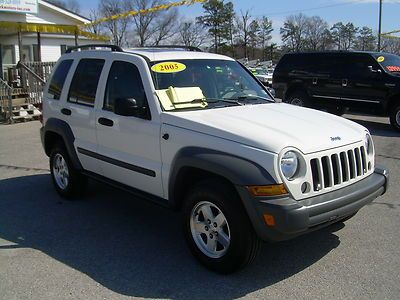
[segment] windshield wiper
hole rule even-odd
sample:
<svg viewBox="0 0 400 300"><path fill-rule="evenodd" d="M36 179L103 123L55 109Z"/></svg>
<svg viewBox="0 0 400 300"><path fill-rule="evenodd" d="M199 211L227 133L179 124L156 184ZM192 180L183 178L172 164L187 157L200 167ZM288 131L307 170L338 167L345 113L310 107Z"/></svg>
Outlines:
<svg viewBox="0 0 400 300"><path fill-rule="evenodd" d="M243 99L258 99L263 100L269 102L276 102L273 99L260 96L256 95L248 94L250 95L242 95L237 98L234 98L238 100Z"/></svg>
<svg viewBox="0 0 400 300"><path fill-rule="evenodd" d="M239 105L239 106L243 106L244 104L236 100L238 99L234 99L216 98L198 98L200 99L195 99L191 101L187 102L188 103L204 103L202 102L213 103L222 102ZM183 103L178 103L181 104L186 102L181 102Z"/></svg>

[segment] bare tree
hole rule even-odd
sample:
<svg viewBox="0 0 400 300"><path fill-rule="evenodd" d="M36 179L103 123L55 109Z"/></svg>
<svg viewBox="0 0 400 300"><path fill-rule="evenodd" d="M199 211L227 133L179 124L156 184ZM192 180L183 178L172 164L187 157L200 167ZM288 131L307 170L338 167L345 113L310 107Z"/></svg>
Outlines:
<svg viewBox="0 0 400 300"><path fill-rule="evenodd" d="M112 39L112 43L121 46L126 44L126 33L128 28L129 22L129 18L122 18L120 19L111 20L104 22L104 26L111 34ZM121 1L117 0L102 0L99 4L99 12L102 17L108 17L128 11L128 6L129 0L125 0Z"/></svg>
<svg viewBox="0 0 400 300"><path fill-rule="evenodd" d="M328 30L328 23L318 16L308 17L306 23L306 31L305 29L306 38L305 36L307 47L311 50L325 50L326 44L326 35L329 31Z"/></svg>
<svg viewBox="0 0 400 300"><path fill-rule="evenodd" d="M178 16L178 11L174 8L167 11L161 11L147 12L143 14L138 14L132 17L134 25L134 31L138 40L138 45L142 47L148 44L158 45L158 44L174 35L177 32L173 29L176 28ZM135 11L146 10L152 7L167 3L163 0L130 0L129 5L130 9Z"/></svg>
<svg viewBox="0 0 400 300"><path fill-rule="evenodd" d="M297 15L292 15L287 17L282 28L280 28L280 33L284 44L289 50L298 52L304 48L305 44L305 37L307 25L307 17L303 14L299 14Z"/></svg>
<svg viewBox="0 0 400 300"><path fill-rule="evenodd" d="M394 37L382 37L382 51L383 51L395 54L400 55L400 38Z"/></svg>
<svg viewBox="0 0 400 300"><path fill-rule="evenodd" d="M207 36L203 26L200 24L193 22L189 21L185 21L180 24L179 29L179 34L178 43L182 43L186 46L201 47L206 40Z"/></svg>
<svg viewBox="0 0 400 300"><path fill-rule="evenodd" d="M91 24L88 28L91 32L97 35L102 34L104 29L104 25L100 23L96 23L98 24ZM89 18L92 22L97 20L101 18L101 17L100 13L98 9L92 8L89 12Z"/></svg>
<svg viewBox="0 0 400 300"><path fill-rule="evenodd" d="M177 21L178 17L178 11L176 10L172 10L167 13L163 14L162 17L157 17L155 21L155 25L153 31L154 33L152 38L153 40L153 45L158 45L163 41L167 40L171 38L177 33L178 29L178 25Z"/></svg>
<svg viewBox="0 0 400 300"><path fill-rule="evenodd" d="M250 25L252 17L249 10L244 11L246 12L241 11L239 17L237 17L237 27L238 31L239 41L243 46L244 50L244 55L247 59L248 55L248 50L249 38Z"/></svg>

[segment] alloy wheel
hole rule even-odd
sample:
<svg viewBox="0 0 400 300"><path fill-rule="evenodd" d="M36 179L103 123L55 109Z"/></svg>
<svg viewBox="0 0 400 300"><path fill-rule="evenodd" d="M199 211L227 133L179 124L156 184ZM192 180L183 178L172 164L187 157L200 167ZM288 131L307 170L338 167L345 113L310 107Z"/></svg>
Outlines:
<svg viewBox="0 0 400 300"><path fill-rule="evenodd" d="M213 203L206 201L201 201L192 210L190 220L190 227L192 236L198 248L202 253L211 258L220 258L228 251L231 240L231 235L227 219L220 209Z"/></svg>

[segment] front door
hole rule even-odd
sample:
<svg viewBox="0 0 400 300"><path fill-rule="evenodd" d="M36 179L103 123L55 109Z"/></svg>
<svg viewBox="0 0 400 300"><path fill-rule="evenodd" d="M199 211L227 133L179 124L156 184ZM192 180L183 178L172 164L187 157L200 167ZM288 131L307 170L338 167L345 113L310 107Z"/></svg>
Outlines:
<svg viewBox="0 0 400 300"><path fill-rule="evenodd" d="M362 112L369 112L374 113L379 112L382 103L388 92L388 88L385 84L385 80L383 72L378 64L373 57L368 54L353 54L347 56L347 59L345 69L346 70L345 75L342 80L343 89L342 90L341 100L344 106L348 107L352 110Z"/></svg>
<svg viewBox="0 0 400 300"><path fill-rule="evenodd" d="M157 113L151 111L147 99L154 97L151 92L149 82L145 82L149 77L146 63L141 58L132 56L120 56L120 59L110 62L108 77L104 91L104 101L97 111L96 123L98 143L98 156L103 176L137 189L163 198L163 190L161 176L160 131L160 124ZM137 106L142 107L148 111L148 115L128 116L122 116L114 113L114 104L117 98L124 99L128 98L136 100Z"/></svg>

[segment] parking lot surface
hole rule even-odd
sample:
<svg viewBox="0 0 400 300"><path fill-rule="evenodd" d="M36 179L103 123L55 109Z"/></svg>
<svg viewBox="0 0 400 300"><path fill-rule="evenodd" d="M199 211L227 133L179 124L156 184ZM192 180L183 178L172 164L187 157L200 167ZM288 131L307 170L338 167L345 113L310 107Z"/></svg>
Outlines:
<svg viewBox="0 0 400 300"><path fill-rule="evenodd" d="M131 195L96 182L91 182L86 197L72 202L64 201L56 193L52 185L48 169L48 160L41 147L39 135L40 123L36 121L27 123L0 126L0 299L120 299L130 297L186 299L227 299L231 298L288 299L398 299L400 294L400 135L392 130L386 118L346 115L346 117L366 126L373 134L378 163L385 165L390 171L390 187L388 192L363 209L352 219L290 241L274 244L264 244L256 261L249 268L229 276L216 275L203 268L190 254L185 244L181 230L179 214L135 198Z"/></svg>

